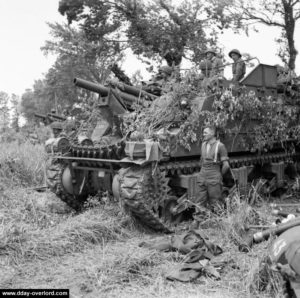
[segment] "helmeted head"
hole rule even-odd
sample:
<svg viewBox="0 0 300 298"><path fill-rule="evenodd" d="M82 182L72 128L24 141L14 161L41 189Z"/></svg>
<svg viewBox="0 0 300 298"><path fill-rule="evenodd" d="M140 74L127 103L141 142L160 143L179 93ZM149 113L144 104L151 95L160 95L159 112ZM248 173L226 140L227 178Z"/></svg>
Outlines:
<svg viewBox="0 0 300 298"><path fill-rule="evenodd" d="M241 54L239 50L238 49L234 49L230 51L228 55L230 55L228 56L234 60L238 60L237 59L241 58L242 55Z"/></svg>
<svg viewBox="0 0 300 298"><path fill-rule="evenodd" d="M169 76L171 75L173 71L172 67L168 66L161 66L159 69L159 73L169 75Z"/></svg>
<svg viewBox="0 0 300 298"><path fill-rule="evenodd" d="M203 133L203 140L205 141L209 141L214 138L216 137L216 128L213 126L208 126L204 128Z"/></svg>
<svg viewBox="0 0 300 298"><path fill-rule="evenodd" d="M52 123L51 122L50 126L54 135L54 137L56 137L62 132L63 128L62 123L61 123L57 121L56 121Z"/></svg>
<svg viewBox="0 0 300 298"><path fill-rule="evenodd" d="M216 52L214 49L207 49L205 53L206 57L206 58L210 59L218 54Z"/></svg>

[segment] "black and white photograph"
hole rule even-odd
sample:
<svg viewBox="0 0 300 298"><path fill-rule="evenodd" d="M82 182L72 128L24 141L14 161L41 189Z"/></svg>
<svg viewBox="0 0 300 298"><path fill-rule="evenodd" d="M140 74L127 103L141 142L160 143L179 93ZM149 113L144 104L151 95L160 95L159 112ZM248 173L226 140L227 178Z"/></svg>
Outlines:
<svg viewBox="0 0 300 298"><path fill-rule="evenodd" d="M300 298L300 0L0 0L0 297L135 298Z"/></svg>

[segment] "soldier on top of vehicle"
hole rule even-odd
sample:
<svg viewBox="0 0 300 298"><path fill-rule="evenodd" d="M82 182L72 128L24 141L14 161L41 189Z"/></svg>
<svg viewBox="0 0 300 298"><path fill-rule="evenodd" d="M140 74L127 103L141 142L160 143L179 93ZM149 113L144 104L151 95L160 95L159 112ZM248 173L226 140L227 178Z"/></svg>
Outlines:
<svg viewBox="0 0 300 298"><path fill-rule="evenodd" d="M201 84L203 88L212 88L214 84L216 84L217 83L219 79L223 79L224 72L224 68L222 58L218 57L217 52L213 49L208 49L205 53L205 59L200 62L200 65L201 73L198 79L202 80Z"/></svg>
<svg viewBox="0 0 300 298"><path fill-rule="evenodd" d="M165 87L165 84L170 81L174 72L174 71L173 67L169 66L161 66L158 71L158 74L154 75L151 80L145 83L145 85L141 88L145 91L155 95L160 96L162 92L162 88Z"/></svg>
<svg viewBox="0 0 300 298"><path fill-rule="evenodd" d="M173 72L173 68L169 66L161 66L158 71L158 75L154 78L156 78L156 83L161 85L161 86L165 83L169 81L171 77Z"/></svg>
<svg viewBox="0 0 300 298"><path fill-rule="evenodd" d="M51 109L51 113L54 114L56 114L56 109Z"/></svg>
<svg viewBox="0 0 300 298"><path fill-rule="evenodd" d="M52 130L53 136L55 138L59 137L61 134L63 130L63 126L62 123L58 122L59 121L55 121L51 123L50 126Z"/></svg>
<svg viewBox="0 0 300 298"><path fill-rule="evenodd" d="M224 71L223 63L221 58L218 57L216 51L213 49L209 49L205 52L206 56L206 60L211 62L211 69L209 73L209 77L211 78L216 76L221 77L223 77Z"/></svg>
<svg viewBox="0 0 300 298"><path fill-rule="evenodd" d="M224 71L222 59L220 59L217 55L216 51L213 49L208 49L205 53L205 59L200 62L200 67L202 75L202 79L205 78L211 78L217 76L223 76Z"/></svg>
<svg viewBox="0 0 300 298"><path fill-rule="evenodd" d="M286 66L285 67L278 64L276 64L277 74L277 83L280 84L292 83L295 78L297 77L294 71L293 71Z"/></svg>
<svg viewBox="0 0 300 298"><path fill-rule="evenodd" d="M232 81L235 82L239 82L244 76L246 72L246 67L245 63L241 58L242 56L239 50L235 49L234 49L229 52L229 56L234 62L232 66L232 76L233 74Z"/></svg>

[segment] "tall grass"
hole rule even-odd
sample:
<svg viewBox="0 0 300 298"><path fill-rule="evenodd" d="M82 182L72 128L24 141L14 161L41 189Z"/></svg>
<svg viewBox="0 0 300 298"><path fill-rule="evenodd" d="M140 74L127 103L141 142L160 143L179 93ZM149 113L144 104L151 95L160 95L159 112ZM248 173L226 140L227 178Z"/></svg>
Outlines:
<svg viewBox="0 0 300 298"><path fill-rule="evenodd" d="M45 150L43 145L39 144L34 145L27 141L23 143L17 141L13 141L15 142L3 143L0 144L0 185L11 186L34 186L42 184L44 181L44 167L46 156Z"/></svg>
<svg viewBox="0 0 300 298"><path fill-rule="evenodd" d="M18 264L28 261L49 259L49 258L82 251L86 248L97 245L103 245L110 241L115 240L121 241L129 237L128 232L122 226L120 219L117 217L113 208L97 208L88 210L81 214L74 216L70 214L63 220L54 225L50 225L44 228L38 227L33 228L33 226L24 222L11 221L0 227L1 250L0 255L9 255L12 262Z"/></svg>
<svg viewBox="0 0 300 298"><path fill-rule="evenodd" d="M173 266L178 264L181 260L177 252L163 253L139 247L139 242L152 239L157 236L141 229L137 231L138 225L131 219L125 217L115 202L100 204L79 214L75 214L66 209L64 213L58 212L59 204L65 205L49 191L42 194L23 188L44 184L44 167L46 156L43 145L38 144L34 145L27 141L23 142L17 141L0 143L0 258L7 261L7 275L0 281L7 287L52 287L62 286L70 288L76 292L73 277L77 278L76 282L81 284L78 297L227 297L281 297L280 279L268 267L265 274L261 274L263 261L267 252L267 246L270 241L253 246L252 250L247 254L238 251L238 244L242 242L245 231L245 224L261 224L267 219L264 212L260 212L241 200L239 194L232 198L223 214L216 219L216 224L203 228L202 232L214 243L220 245L225 252L219 257L227 264L221 271L221 280L215 280L204 275L195 283L184 284L165 281L165 275ZM57 262L60 272L48 265ZM92 200L87 206L95 204ZM48 283L53 278L53 284ZM65 279L60 283L60 278ZM40 267L40 271L35 271Z"/></svg>

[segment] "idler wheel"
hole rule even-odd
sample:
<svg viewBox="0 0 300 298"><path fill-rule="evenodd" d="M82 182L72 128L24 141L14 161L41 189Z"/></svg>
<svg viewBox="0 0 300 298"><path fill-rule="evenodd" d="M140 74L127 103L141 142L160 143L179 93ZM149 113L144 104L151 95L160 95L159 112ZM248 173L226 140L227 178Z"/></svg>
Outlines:
<svg viewBox="0 0 300 298"><path fill-rule="evenodd" d="M58 160L51 158L46 162L46 182L51 191L56 194L59 198L72 208L79 211L82 207L88 196L88 193L83 193L79 194L78 192L72 193L73 185L70 185L70 181L71 177L69 168L66 164L62 163Z"/></svg>

